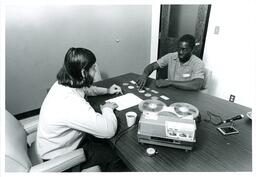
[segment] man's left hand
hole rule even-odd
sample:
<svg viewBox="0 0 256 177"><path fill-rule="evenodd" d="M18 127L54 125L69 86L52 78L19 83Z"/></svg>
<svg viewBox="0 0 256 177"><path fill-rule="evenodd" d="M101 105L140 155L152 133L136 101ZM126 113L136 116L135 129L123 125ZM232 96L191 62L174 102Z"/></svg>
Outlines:
<svg viewBox="0 0 256 177"><path fill-rule="evenodd" d="M158 80L156 80L156 86L159 87L166 87L170 85L169 81L168 80L160 79Z"/></svg>

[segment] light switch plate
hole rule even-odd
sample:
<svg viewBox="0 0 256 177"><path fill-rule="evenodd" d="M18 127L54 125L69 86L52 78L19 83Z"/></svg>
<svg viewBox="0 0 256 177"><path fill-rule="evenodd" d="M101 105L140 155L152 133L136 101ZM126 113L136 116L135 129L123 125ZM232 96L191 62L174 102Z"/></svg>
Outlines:
<svg viewBox="0 0 256 177"><path fill-rule="evenodd" d="M215 26L214 33L215 34L219 34L220 26Z"/></svg>

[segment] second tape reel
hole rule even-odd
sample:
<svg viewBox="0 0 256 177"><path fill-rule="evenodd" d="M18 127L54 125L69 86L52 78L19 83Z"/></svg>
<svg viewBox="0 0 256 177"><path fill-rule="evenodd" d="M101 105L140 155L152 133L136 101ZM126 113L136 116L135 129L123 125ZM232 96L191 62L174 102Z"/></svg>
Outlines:
<svg viewBox="0 0 256 177"><path fill-rule="evenodd" d="M200 117L199 110L194 106L188 103L180 102L176 102L178 103L174 103L169 106L172 106L173 107L176 114L181 117L192 115L194 120L198 121L196 122L200 121Z"/></svg>

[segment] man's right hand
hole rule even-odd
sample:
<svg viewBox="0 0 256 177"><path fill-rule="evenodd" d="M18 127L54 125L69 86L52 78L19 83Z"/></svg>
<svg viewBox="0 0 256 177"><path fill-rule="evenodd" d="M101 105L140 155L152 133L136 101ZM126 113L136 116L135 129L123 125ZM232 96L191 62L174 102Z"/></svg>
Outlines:
<svg viewBox="0 0 256 177"><path fill-rule="evenodd" d="M143 75L141 75L137 80L136 82L139 88L139 90L143 89L145 87L147 80L147 76Z"/></svg>
<svg viewBox="0 0 256 177"><path fill-rule="evenodd" d="M116 103L112 102L107 102L103 105L100 105L101 110L105 107L111 108L113 110L117 108L118 106Z"/></svg>

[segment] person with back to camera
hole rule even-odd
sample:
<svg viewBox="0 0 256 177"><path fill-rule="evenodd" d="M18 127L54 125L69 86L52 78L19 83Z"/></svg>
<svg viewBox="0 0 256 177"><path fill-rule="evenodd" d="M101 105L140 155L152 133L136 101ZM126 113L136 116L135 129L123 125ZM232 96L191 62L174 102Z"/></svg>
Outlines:
<svg viewBox="0 0 256 177"><path fill-rule="evenodd" d="M86 100L84 97L89 96L94 96L106 94L116 94L121 93L121 88L115 84L108 88L97 87L92 85L95 72L95 64L96 60L95 56L90 50L82 48L70 48L65 55L64 63L57 75L57 80L53 85L44 100L40 111L36 145L39 156L44 160L48 160L61 155L72 151L80 147L83 147L86 157L86 162L80 165L81 170L96 165L100 165L102 171L111 171L115 170L112 162L117 162L118 158L110 146L105 140L114 136L117 129L117 120L113 110L118 106L114 103L106 103L101 106L102 114L96 112Z"/></svg>
<svg viewBox="0 0 256 177"><path fill-rule="evenodd" d="M156 80L156 87L165 87L172 86L180 89L187 90L200 90L203 84L204 80L204 76L205 70L204 65L201 59L196 56L192 54L193 49L195 45L195 39L192 35L186 34L181 37L178 42L178 51L173 53L169 53L158 60L152 63L145 67L143 73L136 82L140 89L144 88L146 84L148 76L155 70L168 66L168 79L166 80L162 79Z"/></svg>

